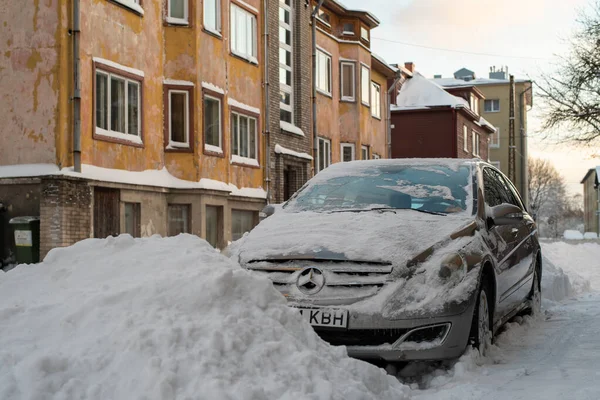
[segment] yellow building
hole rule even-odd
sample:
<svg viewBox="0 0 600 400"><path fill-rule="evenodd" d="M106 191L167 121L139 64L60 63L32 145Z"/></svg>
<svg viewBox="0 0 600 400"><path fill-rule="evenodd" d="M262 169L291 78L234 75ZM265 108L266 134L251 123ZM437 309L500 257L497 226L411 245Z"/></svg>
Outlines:
<svg viewBox="0 0 600 400"><path fill-rule="evenodd" d="M600 166L589 170L581 182L584 186L584 218L585 232L597 232L600 236L600 215L599 211L600 201Z"/></svg>
<svg viewBox="0 0 600 400"><path fill-rule="evenodd" d="M129 233L135 236L170 235L187 232L203 237L218 248L252 228L264 203L262 150L263 80L261 0L207 0L200 2L189 0L60 0L51 2L6 2L0 15L3 51L0 55L0 95L4 119L0 127L0 200L7 210L0 223L5 239L0 245L0 257L11 244L7 221L16 215L39 215L41 219L41 256L54 247L69 245L84 238Z"/></svg>
<svg viewBox="0 0 600 400"><path fill-rule="evenodd" d="M475 86L485 96L485 101L480 104L480 114L497 129L497 133L491 136L489 144L489 161L500 169L504 174L509 175L509 144L510 82L506 70L501 69L497 71L493 68L488 78L477 78L473 72L466 69L461 69L455 73L455 78L446 78L436 77L433 81L447 88L452 88L470 86ZM513 182L528 205L527 176L527 137L528 133L527 114L533 104L532 81L523 79L515 79L515 177Z"/></svg>

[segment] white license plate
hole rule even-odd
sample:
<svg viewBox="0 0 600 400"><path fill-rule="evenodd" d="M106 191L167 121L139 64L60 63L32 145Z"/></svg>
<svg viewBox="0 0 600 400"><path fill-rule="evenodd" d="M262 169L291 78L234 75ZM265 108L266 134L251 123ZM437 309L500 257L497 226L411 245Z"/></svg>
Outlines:
<svg viewBox="0 0 600 400"><path fill-rule="evenodd" d="M327 327L346 328L348 324L348 310L314 308L316 309L308 309L298 308L298 309L305 320L312 326Z"/></svg>

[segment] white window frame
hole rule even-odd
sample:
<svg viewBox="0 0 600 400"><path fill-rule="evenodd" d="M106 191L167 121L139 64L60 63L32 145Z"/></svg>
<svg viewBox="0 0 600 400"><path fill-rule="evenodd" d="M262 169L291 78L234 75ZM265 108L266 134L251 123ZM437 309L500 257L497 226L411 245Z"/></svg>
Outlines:
<svg viewBox="0 0 600 400"><path fill-rule="evenodd" d="M292 6L294 0L290 0L290 5L286 5L285 0L280 0L279 5L280 8L288 12L290 16L290 24L287 24L279 18L279 27L285 29L290 35L290 40L291 44L289 45L281 41L279 37L279 48L290 53L291 63L289 67L285 62L285 60L281 60L281 56L279 54L279 67L290 73L291 77L291 82L290 86L280 81L280 91L290 95L290 105L286 104L280 100L280 109L291 114L291 120L289 123L294 124L295 119L294 112L294 69L293 71L294 63L294 56L293 45L294 41L293 28L294 15Z"/></svg>
<svg viewBox="0 0 600 400"><path fill-rule="evenodd" d="M500 100L498 99L485 99L484 102L484 112L489 113L496 113L500 112ZM489 110L488 111L485 107L486 104L491 104L491 106ZM497 103L497 107L494 107L494 104Z"/></svg>
<svg viewBox="0 0 600 400"><path fill-rule="evenodd" d="M380 159L380 155L375 153L372 154L372 159L376 160Z"/></svg>
<svg viewBox="0 0 600 400"><path fill-rule="evenodd" d="M258 130L258 121L256 117L234 111L231 111L231 116L236 116L238 119L238 131L236 132L231 131L231 136L236 135L237 137L238 149L238 153L234 153L233 144L231 147L231 155L236 157L242 160L243 164L246 160L252 162L258 162L258 155L259 145L258 141L259 137L257 130ZM241 156L240 123L240 118L244 118L248 119L249 127L251 122L253 122L255 127L254 132L255 138L254 143L255 141L254 157L250 157L250 147L248 147L248 156ZM250 143L250 136L248 136L248 146ZM250 135L250 128L248 128L248 135ZM231 123L231 117L230 119L230 125Z"/></svg>
<svg viewBox="0 0 600 400"><path fill-rule="evenodd" d="M185 90L169 89L168 92L168 111L169 119L168 123L169 131L169 147L186 148L190 148L190 122L189 124L190 118L189 112L190 106L190 100L189 91ZM185 94L185 106L184 104L185 111L184 134L185 140L182 142L174 141L172 133L172 99L171 94Z"/></svg>
<svg viewBox="0 0 600 400"><path fill-rule="evenodd" d="M355 144L351 143L341 143L340 150L340 162L346 162L348 161L344 161L343 156L344 158L344 148L351 148L351 160L349 161L354 161L356 160L355 149Z"/></svg>
<svg viewBox="0 0 600 400"><path fill-rule="evenodd" d="M466 152L468 152L468 139L469 141L468 134L468 127L465 125L463 125L463 150Z"/></svg>
<svg viewBox="0 0 600 400"><path fill-rule="evenodd" d="M323 164L324 165L323 169L325 169L331 165L331 140L326 138L320 137L318 139L318 146L317 161L316 168L317 172L321 171L320 164L320 160L321 161L319 156L321 148L322 145L326 144L328 146L324 146L326 151L327 150L329 151L325 152L324 150L325 157L326 156L324 161Z"/></svg>
<svg viewBox="0 0 600 400"><path fill-rule="evenodd" d="M364 145L362 145L361 148L361 160L368 160L369 158L369 147ZM366 153L366 157L365 155Z"/></svg>
<svg viewBox="0 0 600 400"><path fill-rule="evenodd" d="M370 108L370 100L371 84L370 86L371 78L371 72L369 66L361 63L361 94L360 92L361 98L361 103L366 106ZM365 94L366 96L366 102L365 99Z"/></svg>
<svg viewBox="0 0 600 400"><path fill-rule="evenodd" d="M317 91L318 91L328 96L332 96L332 56L321 49L317 49L317 58L316 62L317 72ZM321 87L325 83L328 87ZM324 78L327 82L322 82Z"/></svg>
<svg viewBox="0 0 600 400"><path fill-rule="evenodd" d="M477 115L479 115L479 100L477 96L473 94L470 94L470 102L469 100L470 109Z"/></svg>
<svg viewBox="0 0 600 400"><path fill-rule="evenodd" d="M204 29L217 35L221 36L222 27L222 23L221 18L222 20L221 0L203 0L203 25ZM206 10L208 4L211 4L211 1L214 5L215 9L215 21L216 29L207 25L207 14Z"/></svg>
<svg viewBox="0 0 600 400"><path fill-rule="evenodd" d="M184 11L184 16L183 20L182 18L173 17L170 15L171 9L171 1L173 0L167 0L167 19L166 19L169 24L184 25L188 25L189 23L189 0L183 0L184 4L183 3Z"/></svg>
<svg viewBox="0 0 600 400"><path fill-rule="evenodd" d="M351 61L341 61L340 64L340 77L341 75L340 84L340 97L342 101L347 101L354 102L356 99L356 63ZM344 93L344 83L345 77L344 70L344 66L351 66L351 72L352 70L351 78L352 86L351 84L352 90L352 95L350 96Z"/></svg>
<svg viewBox="0 0 600 400"><path fill-rule="evenodd" d="M480 135L474 130L472 130L472 146L473 144L472 154L478 157L480 156Z"/></svg>
<svg viewBox="0 0 600 400"><path fill-rule="evenodd" d="M367 42L370 42L370 39L369 30L365 28L365 27L361 25L360 27L360 31L361 39Z"/></svg>
<svg viewBox="0 0 600 400"><path fill-rule="evenodd" d="M257 20L256 15L241 7L234 3L230 3L230 50L232 54L245 59L254 64L258 64L257 55ZM236 23L238 19L243 17L245 20L244 27L246 31L243 39L246 40L246 48L250 49L250 53L245 53L237 48L237 34L240 27ZM251 26L246 25L250 21Z"/></svg>
<svg viewBox="0 0 600 400"><path fill-rule="evenodd" d="M351 22L346 22L342 23L342 25L343 30L342 35L350 36L354 36L355 34L355 24ZM347 30L345 29L346 25L352 25L352 30Z"/></svg>
<svg viewBox="0 0 600 400"><path fill-rule="evenodd" d="M331 17L328 13L323 10L323 8L320 8L317 14L317 18L324 24L329 27L331 27L331 22L330 24ZM321 16L325 15L328 17L329 21L328 21ZM313 11L315 7L316 6L313 6Z"/></svg>
<svg viewBox="0 0 600 400"><path fill-rule="evenodd" d="M209 99L213 101L217 101L219 106L219 114L218 118L219 126L219 145L217 146L207 143L207 138L205 130L206 121L206 117L207 113L203 112L202 127L204 134L204 150L219 153L223 153L223 108L222 99L218 97L209 95L205 93L203 96L203 102L202 106L204 111L206 109L205 104L206 99Z"/></svg>
<svg viewBox="0 0 600 400"><path fill-rule="evenodd" d="M373 117L381 120L381 85L371 80L371 114Z"/></svg>
<svg viewBox="0 0 600 400"><path fill-rule="evenodd" d="M490 143L489 147L492 148L500 148L500 127L496 126L496 131L495 133L491 135Z"/></svg>
<svg viewBox="0 0 600 400"><path fill-rule="evenodd" d="M95 91L94 98L94 116L97 111L98 95L96 74L100 74L107 77L107 91L106 95L107 119L107 129L102 128L97 125L98 121L96 121L95 134L111 138L122 139L126 141L142 144L141 136L142 126L141 127L142 107L141 99L142 91L142 82L134 79L127 78L117 73L109 72L97 66L95 70L94 81L94 87ZM111 94L111 80L113 77L125 81L125 90L124 94L125 106L125 130L129 130L129 114L128 110L129 90L129 83L133 83L137 85L138 90L138 94L137 98L138 102L138 119L137 123L138 133L133 133L114 131L111 128L111 108L110 104Z"/></svg>

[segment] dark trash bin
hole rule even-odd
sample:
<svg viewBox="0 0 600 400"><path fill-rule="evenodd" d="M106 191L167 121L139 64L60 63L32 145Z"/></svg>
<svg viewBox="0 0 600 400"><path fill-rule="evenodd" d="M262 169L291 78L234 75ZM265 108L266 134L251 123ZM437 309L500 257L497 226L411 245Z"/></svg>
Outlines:
<svg viewBox="0 0 600 400"><path fill-rule="evenodd" d="M39 217L30 216L14 217L9 222L14 235L15 247L15 256L17 264L32 263L39 263L40 243L40 221Z"/></svg>

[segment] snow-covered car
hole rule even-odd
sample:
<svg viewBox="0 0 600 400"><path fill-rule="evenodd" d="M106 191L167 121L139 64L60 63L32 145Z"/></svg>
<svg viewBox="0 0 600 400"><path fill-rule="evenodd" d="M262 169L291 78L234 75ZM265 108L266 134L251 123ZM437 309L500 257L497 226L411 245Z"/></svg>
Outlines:
<svg viewBox="0 0 600 400"><path fill-rule="evenodd" d="M482 350L486 348L497 329L518 312L539 311L541 300L540 285L542 260L535 222L527 212L515 187L499 170L480 160L431 159L361 161L334 164L314 177L288 201L232 247L231 252L243 267L270 278L275 286L314 328L323 339L334 345L345 345L350 355L365 359L381 359L389 361L447 359L459 357L470 343Z"/></svg>

